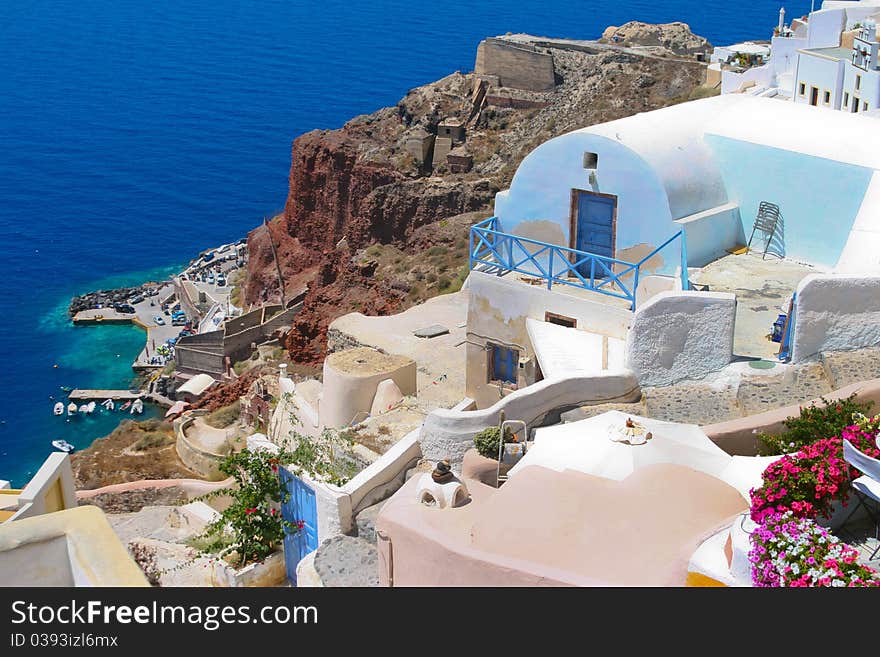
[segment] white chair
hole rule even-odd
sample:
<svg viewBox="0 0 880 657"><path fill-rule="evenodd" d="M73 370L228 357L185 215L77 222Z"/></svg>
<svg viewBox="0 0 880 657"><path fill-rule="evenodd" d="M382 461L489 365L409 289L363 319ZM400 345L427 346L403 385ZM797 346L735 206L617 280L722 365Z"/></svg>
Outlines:
<svg viewBox="0 0 880 657"><path fill-rule="evenodd" d="M869 509L865 501L869 498L875 502L880 503L880 461L865 454L852 445L848 440L844 439L843 446L844 460L864 474L851 482L854 491L859 500L859 506L864 505L866 510L875 524L875 536L880 542L880 520ZM873 560L880 550L879 544L868 559ZM857 510L855 508L848 518Z"/></svg>

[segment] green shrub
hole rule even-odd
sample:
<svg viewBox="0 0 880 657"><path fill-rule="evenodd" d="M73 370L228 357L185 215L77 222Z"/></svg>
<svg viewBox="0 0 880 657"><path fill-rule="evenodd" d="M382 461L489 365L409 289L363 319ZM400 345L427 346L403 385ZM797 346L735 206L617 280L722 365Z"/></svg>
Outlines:
<svg viewBox="0 0 880 657"><path fill-rule="evenodd" d="M499 427L494 426L483 430L474 436L474 443L477 450L482 456L496 460L498 459L501 431ZM505 433L508 438L510 435L510 430L506 428Z"/></svg>
<svg viewBox="0 0 880 657"><path fill-rule="evenodd" d="M757 435L761 442L760 451L762 455L777 455L796 451L819 440L838 436L844 428L853 424L853 413L867 415L874 402L860 403L855 401L855 393L847 398L835 402L821 398L821 405L812 404L801 408L799 416L790 417L783 422L787 431L779 435L762 434Z"/></svg>
<svg viewBox="0 0 880 657"><path fill-rule="evenodd" d="M144 451L148 449L163 447L171 444L175 442L174 435L166 431L150 431L145 433L133 444L132 449L135 451Z"/></svg>
<svg viewBox="0 0 880 657"><path fill-rule="evenodd" d="M437 245L439 246L434 246L429 249L427 253L428 256L437 256L444 255L448 250L446 247Z"/></svg>
<svg viewBox="0 0 880 657"><path fill-rule="evenodd" d="M210 426L221 429L229 426L235 422L240 417L240 400L237 400L233 403L218 409L205 416L204 421Z"/></svg>

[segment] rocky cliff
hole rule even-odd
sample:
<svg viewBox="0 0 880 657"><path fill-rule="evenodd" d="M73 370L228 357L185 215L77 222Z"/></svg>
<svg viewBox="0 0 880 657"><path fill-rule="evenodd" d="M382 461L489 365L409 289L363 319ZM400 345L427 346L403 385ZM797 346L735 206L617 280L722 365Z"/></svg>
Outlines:
<svg viewBox="0 0 880 657"><path fill-rule="evenodd" d="M527 44L534 52L552 55L557 85L550 91L539 92L501 87L497 77L457 73L409 92L396 106L354 118L338 130L310 132L295 139L292 147L289 192L283 214L248 234L249 268L243 296L245 305L291 297L307 286L309 291L286 341L293 359L314 364L324 357L326 326L339 315L356 310L370 315L398 312L432 294L457 289L466 272L460 269L467 261L467 225L449 218L467 216L469 221L490 215L494 193L507 186L520 160L542 141L576 128L687 100L702 83L704 65L687 53L693 43L708 44L680 24L659 27L659 40L686 45L661 51L629 42L626 48L610 43L543 40L523 35L500 37L492 42ZM440 124L460 125L465 137L447 145L440 138ZM441 146L467 158L468 166L456 168ZM436 271L424 270L428 263L435 263Z"/></svg>

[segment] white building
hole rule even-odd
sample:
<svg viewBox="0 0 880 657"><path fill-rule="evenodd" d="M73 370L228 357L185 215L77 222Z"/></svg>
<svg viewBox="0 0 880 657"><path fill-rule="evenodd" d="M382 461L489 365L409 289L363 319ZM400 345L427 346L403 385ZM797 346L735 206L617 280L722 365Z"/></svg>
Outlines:
<svg viewBox="0 0 880 657"><path fill-rule="evenodd" d="M826 0L819 10L785 25L783 9L770 46L771 52L765 64L741 70L723 65L723 54L732 47L717 49L719 56L713 58L716 78L720 72L722 93L745 93L752 95L772 96L818 107L856 112L868 111L876 107L880 97L880 76L878 72L876 22L880 17L880 0L864 0L854 1Z"/></svg>

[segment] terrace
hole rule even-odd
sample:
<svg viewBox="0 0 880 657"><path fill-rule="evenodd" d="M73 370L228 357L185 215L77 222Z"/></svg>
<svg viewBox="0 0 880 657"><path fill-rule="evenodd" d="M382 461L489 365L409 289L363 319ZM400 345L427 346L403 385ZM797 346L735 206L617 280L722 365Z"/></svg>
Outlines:
<svg viewBox="0 0 880 657"><path fill-rule="evenodd" d="M469 269L502 274L514 272L528 276L539 276L550 290L554 284L569 286L628 301L632 311L636 308L636 294L647 263L667 248L673 248L677 241L680 251L678 275L683 290L690 289L687 267L686 235L682 229L639 261L632 262L548 243L503 232L497 217L491 217L471 227Z"/></svg>

